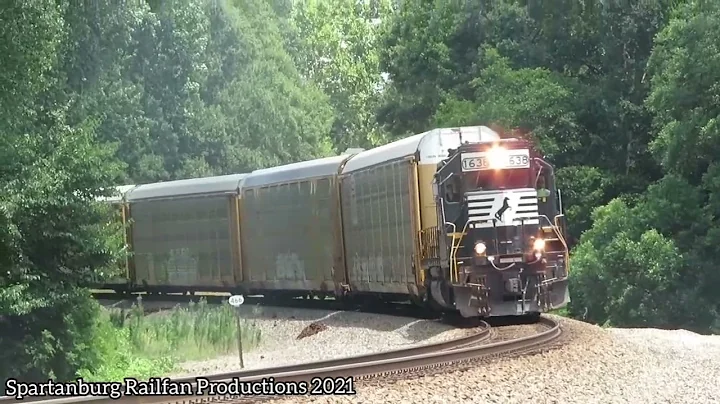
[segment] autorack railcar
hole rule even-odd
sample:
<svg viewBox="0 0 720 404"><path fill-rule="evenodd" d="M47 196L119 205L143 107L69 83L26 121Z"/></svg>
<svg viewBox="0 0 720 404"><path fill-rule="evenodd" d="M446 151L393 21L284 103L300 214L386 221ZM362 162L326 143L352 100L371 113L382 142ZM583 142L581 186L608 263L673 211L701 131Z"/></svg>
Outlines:
<svg viewBox="0 0 720 404"><path fill-rule="evenodd" d="M347 154L254 171L244 181L242 188L241 224L244 268L241 284L244 289L253 293L292 296L343 296L343 286L346 282L344 268L338 257L341 247L338 229L339 219L339 194L337 190L339 170L352 155Z"/></svg>
<svg viewBox="0 0 720 404"><path fill-rule="evenodd" d="M239 240L239 209L240 187L247 174L230 175L163 182L138 186L127 193L128 212L132 219L130 245L132 252L130 267L132 283L150 291L180 292L193 291L224 291L236 289L242 272L241 247Z"/></svg>

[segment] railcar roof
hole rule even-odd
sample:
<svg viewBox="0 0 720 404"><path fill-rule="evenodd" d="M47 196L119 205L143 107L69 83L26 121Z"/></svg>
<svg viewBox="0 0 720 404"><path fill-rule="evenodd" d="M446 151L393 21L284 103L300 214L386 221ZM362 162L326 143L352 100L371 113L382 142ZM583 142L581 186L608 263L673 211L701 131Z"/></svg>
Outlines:
<svg viewBox="0 0 720 404"><path fill-rule="evenodd" d="M500 136L487 126L469 126L456 128L438 128L359 153L348 161L343 170L343 174L366 168L388 161L400 159L414 154L420 151L420 164L436 164L448 157L448 149L456 149L460 144L460 137L458 132L462 133L462 142L481 142L499 140Z"/></svg>
<svg viewBox="0 0 720 404"><path fill-rule="evenodd" d="M249 174L231 174L228 175L188 179L155 183L139 185L127 194L127 201L134 201L161 198L177 197L195 195L225 193L237 192L243 179Z"/></svg>
<svg viewBox="0 0 720 404"><path fill-rule="evenodd" d="M348 154L300 162L269 168L253 171L242 183L243 188L256 187L297 181L311 178L336 175L343 161L349 157Z"/></svg>

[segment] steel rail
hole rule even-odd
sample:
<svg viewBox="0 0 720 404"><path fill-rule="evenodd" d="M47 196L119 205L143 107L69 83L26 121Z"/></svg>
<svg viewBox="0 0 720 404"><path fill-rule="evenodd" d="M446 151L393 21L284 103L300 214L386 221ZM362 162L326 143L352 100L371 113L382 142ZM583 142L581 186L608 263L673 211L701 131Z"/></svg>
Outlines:
<svg viewBox="0 0 720 404"><path fill-rule="evenodd" d="M507 341L476 345L491 335L487 324L478 334L445 342L374 354L304 364L201 376L213 382L254 382L272 378L274 383L297 382L307 383L316 378L341 378L354 377L357 381L385 375L436 367L454 363L472 361L483 357L527 351L548 344L561 335L560 324L543 316L539 321L549 329L537 334ZM198 394L193 396L123 396L118 399L111 399L107 397L76 397L47 399L43 397L32 401L40 401L44 404L65 404L90 402L101 404L122 402L144 404L173 402L184 403L204 403L253 398L258 399L266 396L237 396ZM195 392L197 387L196 378L173 379L173 382L184 382L191 383ZM15 400L11 397L2 397L0 401L7 400Z"/></svg>

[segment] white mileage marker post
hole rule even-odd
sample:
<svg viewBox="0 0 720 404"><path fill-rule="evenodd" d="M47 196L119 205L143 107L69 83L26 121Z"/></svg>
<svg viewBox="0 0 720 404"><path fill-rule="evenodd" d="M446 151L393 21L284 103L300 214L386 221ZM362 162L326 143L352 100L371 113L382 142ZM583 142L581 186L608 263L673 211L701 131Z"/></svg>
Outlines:
<svg viewBox="0 0 720 404"><path fill-rule="evenodd" d="M238 350L240 365L241 369L244 368L244 364L243 357L241 325L240 318L240 314L239 307L244 303L244 299L243 295L234 295L229 298L229 304L236 308L237 337L238 341Z"/></svg>

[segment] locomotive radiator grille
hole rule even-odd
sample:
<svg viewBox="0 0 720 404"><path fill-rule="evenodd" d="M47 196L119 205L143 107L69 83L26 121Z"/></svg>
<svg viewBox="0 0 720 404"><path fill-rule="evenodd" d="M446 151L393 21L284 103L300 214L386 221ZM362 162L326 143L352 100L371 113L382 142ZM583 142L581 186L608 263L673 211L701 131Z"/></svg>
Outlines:
<svg viewBox="0 0 720 404"><path fill-rule="evenodd" d="M472 228L493 228L493 221L497 227L525 224L539 224L537 192L534 188L524 188L526 189L466 192L468 207L468 221Z"/></svg>

